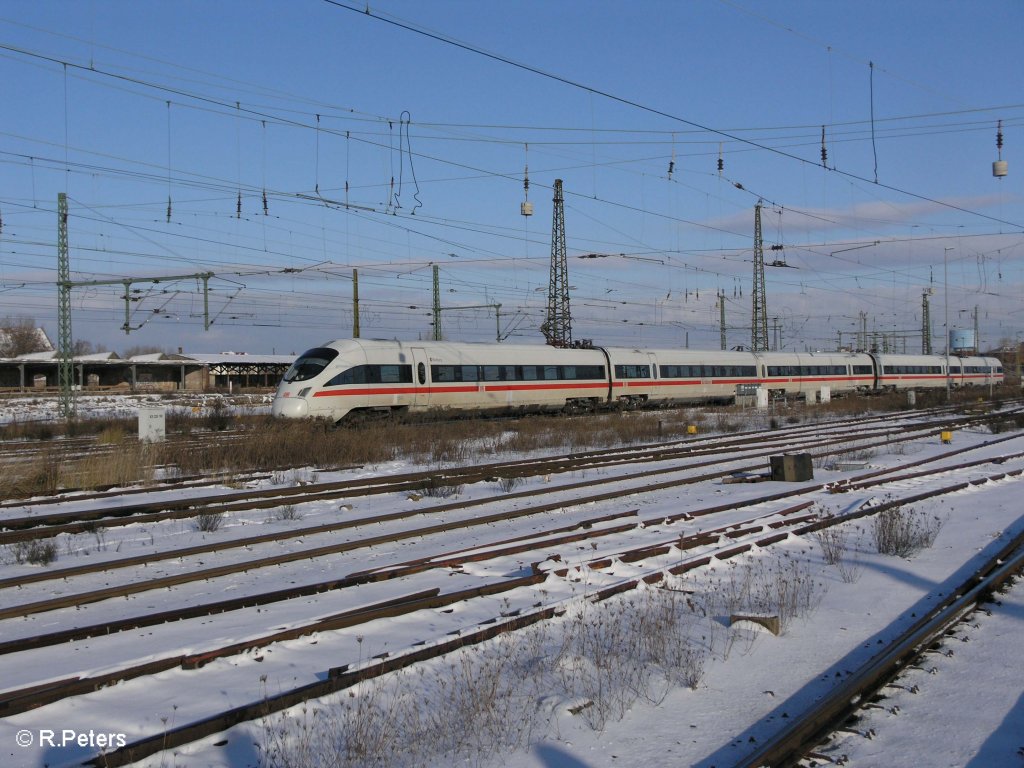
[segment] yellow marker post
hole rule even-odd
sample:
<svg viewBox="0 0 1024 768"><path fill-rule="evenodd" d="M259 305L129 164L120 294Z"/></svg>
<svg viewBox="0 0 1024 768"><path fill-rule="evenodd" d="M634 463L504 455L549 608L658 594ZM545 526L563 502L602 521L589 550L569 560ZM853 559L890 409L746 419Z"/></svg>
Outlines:
<svg viewBox="0 0 1024 768"><path fill-rule="evenodd" d="M940 434L941 442L944 444L951 444L953 435L952 431L942 431Z"/></svg>

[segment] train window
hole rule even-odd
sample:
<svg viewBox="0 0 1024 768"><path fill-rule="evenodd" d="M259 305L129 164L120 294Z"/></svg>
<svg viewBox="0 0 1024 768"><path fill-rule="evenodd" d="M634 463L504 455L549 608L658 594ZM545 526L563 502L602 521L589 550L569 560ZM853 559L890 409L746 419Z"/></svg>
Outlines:
<svg viewBox="0 0 1024 768"><path fill-rule="evenodd" d="M650 378L650 367L646 365L615 365L615 371L616 377L621 379Z"/></svg>
<svg viewBox="0 0 1024 768"><path fill-rule="evenodd" d="M507 365L509 366L502 366L502 380L509 381L514 381L520 378L517 374L517 370L516 366Z"/></svg>
<svg viewBox="0 0 1024 768"><path fill-rule="evenodd" d="M479 380L479 374L477 366L473 365L464 365L460 367L461 369L461 381L466 382L475 382Z"/></svg>
<svg viewBox="0 0 1024 768"><path fill-rule="evenodd" d="M499 381L502 379L501 374L501 368L498 366L483 366L483 381Z"/></svg>
<svg viewBox="0 0 1024 768"><path fill-rule="evenodd" d="M285 382L304 381L312 378L320 374L328 364L338 356L338 351L330 348L314 348L303 353L289 368L284 375L283 379Z"/></svg>
<svg viewBox="0 0 1024 768"><path fill-rule="evenodd" d="M422 385L426 383L426 369L424 363L420 362L417 367L417 374L419 383Z"/></svg>
<svg viewBox="0 0 1024 768"><path fill-rule="evenodd" d="M537 366L522 366L522 380L530 381L538 379Z"/></svg>
<svg viewBox="0 0 1024 768"><path fill-rule="evenodd" d="M451 382L455 381L455 366L439 365L433 365L431 368L431 377L434 382Z"/></svg>
<svg viewBox="0 0 1024 768"><path fill-rule="evenodd" d="M560 378L558 368L557 366L543 366L543 378L546 380L556 380Z"/></svg>
<svg viewBox="0 0 1024 768"><path fill-rule="evenodd" d="M327 386L340 386L358 384L397 383L412 383L412 370L411 365L363 365L348 369L340 373L327 382Z"/></svg>
<svg viewBox="0 0 1024 768"><path fill-rule="evenodd" d="M411 374L411 366L407 365L379 365L380 376L379 379L381 383L411 383L412 379Z"/></svg>
<svg viewBox="0 0 1024 768"><path fill-rule="evenodd" d="M574 366L564 366L562 370L563 374L562 378L569 380L573 380L577 378L576 367Z"/></svg>
<svg viewBox="0 0 1024 768"><path fill-rule="evenodd" d="M950 370L949 368L951 374L960 374L961 370L960 366L950 366Z"/></svg>
<svg viewBox="0 0 1024 768"><path fill-rule="evenodd" d="M338 374L326 383L326 386L336 386L349 385L357 383L365 383L365 365L360 367L347 369Z"/></svg>
<svg viewBox="0 0 1024 768"><path fill-rule="evenodd" d="M868 365L853 365L853 375L870 375L873 373L872 366Z"/></svg>

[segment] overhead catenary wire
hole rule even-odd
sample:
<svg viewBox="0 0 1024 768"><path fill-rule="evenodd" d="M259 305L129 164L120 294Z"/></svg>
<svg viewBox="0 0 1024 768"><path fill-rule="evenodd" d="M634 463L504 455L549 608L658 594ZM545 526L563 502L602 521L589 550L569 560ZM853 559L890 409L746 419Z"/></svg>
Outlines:
<svg viewBox="0 0 1024 768"><path fill-rule="evenodd" d="M532 73L648 113L657 115L727 139L784 157L802 164L810 163L807 159L702 123L633 100L512 59L454 39L378 13L368 7L358 8L340 0L322 0L327 4L377 20L467 51ZM1024 229L1024 225L1006 221L947 202L936 200L926 195L892 185L878 182L876 169L875 183L888 190L971 215ZM837 168L827 169L850 178L865 181L871 181L853 172Z"/></svg>
<svg viewBox="0 0 1024 768"><path fill-rule="evenodd" d="M393 226L406 232L414 232L419 236L427 237L431 236L441 243L452 240L454 236L438 238L423 231L417 231L412 227L408 226L408 219L402 217L409 212L405 210L402 215L398 216L395 220L386 224L386 226ZM461 227L467 232L474 228L481 230L483 229L479 222L474 223L470 222L466 222L461 225L455 223L450 219L446 219L442 217L437 217L429 222L431 226L446 227L444 228ZM333 201L332 199L332 204L337 204L342 208L348 209L349 199L348 195L349 189L349 181L346 173L345 194L343 200ZM240 110L239 102L235 102L235 110L242 113L236 116L236 121L237 130L239 130L243 120L248 119L253 119L251 115L245 114L244 110ZM241 170L239 170L238 187L238 193L240 197L244 193L247 197L250 193L250 186L242 184ZM646 205L641 204L640 206L632 206L630 210L634 212L646 215L650 213L647 209ZM210 243L218 242L225 246L235 247L236 244L222 237L218 240L215 236ZM293 199L296 203L301 204L308 203L313 204L313 200L304 198L296 194ZM213 190L232 187L231 183L226 183L222 186L219 182L214 182L209 188ZM323 192L328 195L331 193L320 188L319 181L319 172L316 177L314 188L317 193ZM321 132L325 138L328 134L328 129L319 126L316 128L319 140ZM367 210L361 213L366 217L372 217L379 214L380 211ZM501 175L492 173L484 169L481 169L483 176L488 176L500 179ZM65 169L69 169L75 167L75 163L65 161ZM745 233L730 230L729 234L734 235L741 236ZM611 205L616 205L616 201L606 200L605 203ZM665 221L673 221L675 217L665 216ZM660 154L659 163L664 163L664 154ZM519 175L509 173L505 177L510 178ZM412 156L412 147L408 149L410 160ZM345 136L348 141L350 138L348 131L345 131ZM260 122L265 127L266 123L266 119L261 119ZM588 143L594 147L595 143L592 138ZM593 133L599 130L593 127L589 130ZM228 257L225 261L230 262L232 257ZM65 142L65 147L69 146L69 142ZM421 157L419 150L416 156ZM690 223L700 225L696 222L688 222ZM276 123L275 118L269 118L272 120ZM302 127L309 128L308 124ZM417 150L422 149L418 145ZM660 168L664 170L664 164ZM146 203L139 203L140 206ZM175 122L178 123L177 116ZM428 219L424 215L423 219ZM753 151L753 148L747 148ZM132 223L128 226L134 226ZM400 153L404 151L400 149Z"/></svg>

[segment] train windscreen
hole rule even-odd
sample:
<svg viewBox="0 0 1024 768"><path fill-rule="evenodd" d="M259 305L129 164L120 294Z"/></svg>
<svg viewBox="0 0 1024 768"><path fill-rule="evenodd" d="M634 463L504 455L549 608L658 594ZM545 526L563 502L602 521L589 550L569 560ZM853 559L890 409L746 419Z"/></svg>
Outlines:
<svg viewBox="0 0 1024 768"><path fill-rule="evenodd" d="M292 382L308 380L319 374L339 354L336 350L329 348L314 348L303 353L290 367L283 376L284 382Z"/></svg>

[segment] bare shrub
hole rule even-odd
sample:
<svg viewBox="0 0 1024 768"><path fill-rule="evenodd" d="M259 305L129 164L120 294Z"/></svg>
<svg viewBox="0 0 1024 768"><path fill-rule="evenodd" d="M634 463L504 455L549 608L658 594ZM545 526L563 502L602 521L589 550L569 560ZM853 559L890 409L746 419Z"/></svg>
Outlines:
<svg viewBox="0 0 1024 768"><path fill-rule="evenodd" d="M218 397L209 405L207 414L205 418L206 426L213 431L223 431L229 428L232 424L234 415L228 402L223 398Z"/></svg>
<svg viewBox="0 0 1024 768"><path fill-rule="evenodd" d="M814 532L814 536L817 541L822 552L824 562L830 565L834 565L842 561L848 549L848 536L846 531L838 526L832 525L827 528Z"/></svg>
<svg viewBox="0 0 1024 768"><path fill-rule="evenodd" d="M874 519L872 529L873 536L877 550L881 554L886 554L902 557L908 557L922 549L931 547L941 529L943 521L938 517L911 507L898 506L879 512Z"/></svg>
<svg viewBox="0 0 1024 768"><path fill-rule="evenodd" d="M692 629L699 620L694 607L675 590L641 588L622 600L612 600L595 605L585 604L567 622L554 664L559 691L570 700L582 701L577 713L591 727L600 731L609 720L619 720L639 698L658 704L673 686L696 687L703 676L707 648L694 640Z"/></svg>
<svg viewBox="0 0 1024 768"><path fill-rule="evenodd" d="M521 484L523 478L512 476L502 477L498 479L498 486L502 493L509 493Z"/></svg>
<svg viewBox="0 0 1024 768"><path fill-rule="evenodd" d="M725 615L741 613L777 616L783 633L794 619L809 615L822 599L826 584L815 579L808 565L798 559L784 556L774 556L769 558L753 560L740 564L731 561L728 566L728 577L723 586L722 598Z"/></svg>
<svg viewBox="0 0 1024 768"><path fill-rule="evenodd" d="M196 516L196 526L199 531L206 532L216 532L221 526L223 522L223 513L204 513Z"/></svg>
<svg viewBox="0 0 1024 768"><path fill-rule="evenodd" d="M48 565L57 560L58 556L57 543L52 539L37 540L17 542L6 546L6 550L10 558L18 564Z"/></svg>
<svg viewBox="0 0 1024 768"><path fill-rule="evenodd" d="M988 422L988 429L993 434L998 434L1021 429L1024 424L1022 421L1022 416L1019 415L1014 418L1006 418L994 419Z"/></svg>
<svg viewBox="0 0 1024 768"><path fill-rule="evenodd" d="M424 497L432 498L447 499L458 495L463 491L464 485L456 483L449 482L442 470L438 470L436 473L424 480L420 487L420 491Z"/></svg>
<svg viewBox="0 0 1024 768"><path fill-rule="evenodd" d="M580 717L593 728L600 728L612 717L621 717L638 698L660 701L671 685L697 686L703 674L704 647L692 641L697 617L682 592L643 587L634 592L596 604L584 601L563 618L541 623L452 654L440 660L360 684L318 710L301 709L297 714L285 713L264 719L261 748L264 765L285 768L490 764L546 735L550 728L549 711L537 703L553 700L567 702L563 710Z"/></svg>
<svg viewBox="0 0 1024 768"><path fill-rule="evenodd" d="M840 526L833 525L814 533L815 538L822 552L823 561L827 564L836 567L843 582L848 583L854 583L859 579L862 571L861 565L856 558L849 558L850 549L848 531Z"/></svg>
<svg viewBox="0 0 1024 768"><path fill-rule="evenodd" d="M742 431L742 423L733 420L726 414L718 414L712 423L712 427L715 431L728 434Z"/></svg>
<svg viewBox="0 0 1024 768"><path fill-rule="evenodd" d="M275 518L279 521L292 521L301 519L301 515L298 511L296 505L292 504L289 504L279 507L275 511Z"/></svg>

